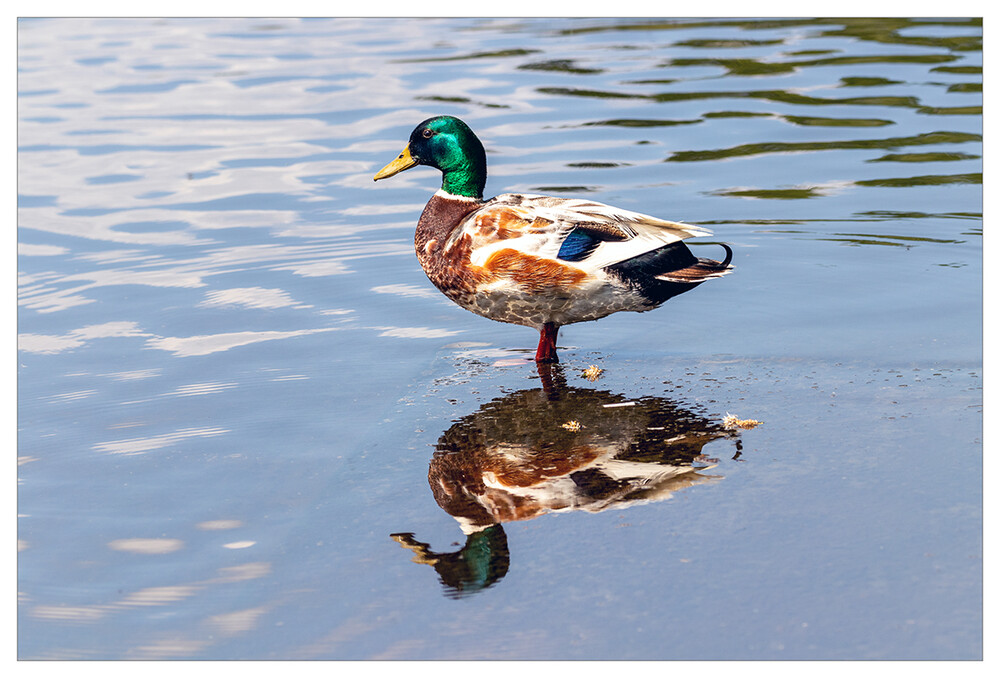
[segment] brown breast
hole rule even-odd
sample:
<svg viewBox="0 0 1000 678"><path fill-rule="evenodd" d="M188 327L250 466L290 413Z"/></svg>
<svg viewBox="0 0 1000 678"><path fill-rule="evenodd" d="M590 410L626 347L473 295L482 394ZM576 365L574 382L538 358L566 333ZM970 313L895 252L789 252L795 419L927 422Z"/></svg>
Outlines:
<svg viewBox="0 0 1000 678"><path fill-rule="evenodd" d="M419 262L433 284L452 299L474 292L478 281L477 272L468 266L471 249L471 237L463 236L446 249L445 245L466 216L482 206L483 202L460 199L452 199L435 194L427 203L419 220L415 234L415 250Z"/></svg>

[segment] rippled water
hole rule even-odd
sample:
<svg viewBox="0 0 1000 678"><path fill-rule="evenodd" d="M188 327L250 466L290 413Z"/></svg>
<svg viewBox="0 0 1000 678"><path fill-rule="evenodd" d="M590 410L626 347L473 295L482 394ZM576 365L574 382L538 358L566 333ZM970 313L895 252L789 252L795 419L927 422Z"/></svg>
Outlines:
<svg viewBox="0 0 1000 678"><path fill-rule="evenodd" d="M982 28L980 20L478 19L206 20L25 20L18 23L19 654L21 658L560 658L572 659L975 658L982 656L981 370L982 362ZM454 306L430 286L412 254L413 225L440 176L422 168L374 185L372 174L399 152L416 122L441 112L464 118L485 141L490 161L489 195L512 191L575 195L707 227L735 249L735 271L644 315L622 314L562 330L559 369L536 372L533 330L490 322ZM501 477L520 478L522 491L499 492ZM726 413L764 424L727 427Z"/></svg>

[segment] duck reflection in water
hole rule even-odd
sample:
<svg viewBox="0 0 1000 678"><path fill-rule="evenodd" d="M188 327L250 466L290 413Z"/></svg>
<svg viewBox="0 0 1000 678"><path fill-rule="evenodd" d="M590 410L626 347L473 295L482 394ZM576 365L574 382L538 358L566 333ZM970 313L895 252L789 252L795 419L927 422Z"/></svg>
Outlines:
<svg viewBox="0 0 1000 678"><path fill-rule="evenodd" d="M483 405L478 411L459 420L440 437L430 463L428 478L436 503L457 520L467 540L458 552L436 552L409 533L392 534L392 538L415 554L413 561L434 566L449 596L458 597L487 588L504 577L509 565L509 551L502 523L533 519L545 513L580 510L594 512L666 499L682 488L719 480L721 476L703 474L717 462L702 455L704 445L719 438L735 439L738 458L741 447L738 434L666 398L646 397L633 400L605 391L567 386L560 366L538 365L543 387L516 392Z"/></svg>

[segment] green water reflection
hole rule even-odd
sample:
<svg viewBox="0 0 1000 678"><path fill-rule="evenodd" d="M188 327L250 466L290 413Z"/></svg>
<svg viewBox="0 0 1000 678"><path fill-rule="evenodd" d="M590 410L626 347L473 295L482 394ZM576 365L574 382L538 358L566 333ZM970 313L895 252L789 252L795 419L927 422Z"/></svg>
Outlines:
<svg viewBox="0 0 1000 678"><path fill-rule="evenodd" d="M882 139L848 140L801 142L774 142L746 144L724 149L676 152L665 160L675 162L686 162L705 161L779 153L828 150L871 149L892 149L908 146L917 146L939 144L956 144L982 141L982 135L976 134L953 132L931 132L907 137L897 137Z"/></svg>

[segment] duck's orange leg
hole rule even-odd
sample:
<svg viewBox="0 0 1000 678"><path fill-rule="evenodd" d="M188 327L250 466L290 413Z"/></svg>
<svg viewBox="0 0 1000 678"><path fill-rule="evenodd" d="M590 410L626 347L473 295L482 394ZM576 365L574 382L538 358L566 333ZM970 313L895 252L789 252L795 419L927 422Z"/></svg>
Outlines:
<svg viewBox="0 0 1000 678"><path fill-rule="evenodd" d="M540 338L535 357L536 362L555 363L559 362L556 352L556 342L559 326L554 323L549 322L544 324L540 332Z"/></svg>

